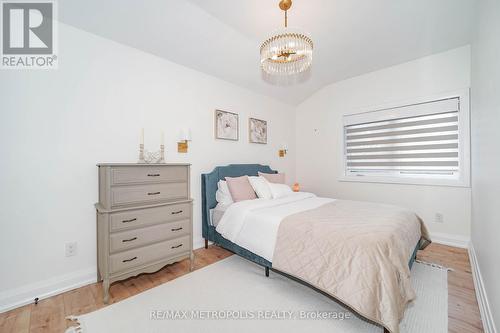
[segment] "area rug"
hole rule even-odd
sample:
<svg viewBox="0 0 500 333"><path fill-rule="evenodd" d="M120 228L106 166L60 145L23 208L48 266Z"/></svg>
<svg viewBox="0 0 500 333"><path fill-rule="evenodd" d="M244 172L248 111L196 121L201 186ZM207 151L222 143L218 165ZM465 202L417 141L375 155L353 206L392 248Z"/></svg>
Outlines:
<svg viewBox="0 0 500 333"><path fill-rule="evenodd" d="M132 332L229 332L233 333L280 332L303 332L360 333L383 332L382 328L361 319L333 300L303 285L272 271L269 278L265 277L263 268L240 257L234 255L223 260L94 312L73 318L81 325L71 328L67 332L97 333ZM447 270L422 263L414 263L412 270L412 282L417 294L416 300L409 305L400 327L402 333L446 333L448 324L448 303Z"/></svg>

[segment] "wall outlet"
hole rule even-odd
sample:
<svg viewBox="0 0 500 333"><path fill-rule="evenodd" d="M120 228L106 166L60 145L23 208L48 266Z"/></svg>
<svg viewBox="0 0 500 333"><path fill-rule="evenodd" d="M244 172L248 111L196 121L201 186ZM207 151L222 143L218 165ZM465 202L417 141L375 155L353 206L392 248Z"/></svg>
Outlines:
<svg viewBox="0 0 500 333"><path fill-rule="evenodd" d="M66 257L75 256L77 253L77 242L69 242L65 244L65 253Z"/></svg>
<svg viewBox="0 0 500 333"><path fill-rule="evenodd" d="M436 213L435 216L435 223L444 223L444 218L443 214L439 213Z"/></svg>

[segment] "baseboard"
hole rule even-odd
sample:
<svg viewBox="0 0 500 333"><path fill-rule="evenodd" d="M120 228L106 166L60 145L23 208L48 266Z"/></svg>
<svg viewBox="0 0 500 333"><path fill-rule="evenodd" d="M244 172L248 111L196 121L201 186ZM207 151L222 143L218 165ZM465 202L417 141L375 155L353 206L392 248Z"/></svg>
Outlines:
<svg viewBox="0 0 500 333"><path fill-rule="evenodd" d="M74 289L90 284L95 283L97 280L95 267L86 270L82 270L72 273L48 279L47 280L24 286L11 290L0 293L0 313L2 313L18 307L33 303L35 298L43 299ZM204 248L204 239L201 238L193 242L193 249Z"/></svg>
<svg viewBox="0 0 500 333"><path fill-rule="evenodd" d="M35 298L43 299L74 289L97 282L96 269L91 267L90 269L82 270L67 274L52 278L32 284L10 290L0 293L0 313L5 312L18 307L33 303Z"/></svg>
<svg viewBox="0 0 500 333"><path fill-rule="evenodd" d="M32 303L36 297L43 299L96 282L96 268L83 270L53 278L43 281L0 293L0 313L28 304ZM431 238L433 242L441 244L463 248L469 248L470 241L467 237L440 233L432 233ZM204 248L204 238L193 241L193 249ZM493 329L492 333L497 333Z"/></svg>
<svg viewBox="0 0 500 333"><path fill-rule="evenodd" d="M451 246L455 247L464 248L466 249L469 248L470 240L470 238L466 236L450 234L442 233L431 233L431 240L435 243Z"/></svg>
<svg viewBox="0 0 500 333"><path fill-rule="evenodd" d="M488 300L486 291L482 277L474 248L472 243L470 243L469 250L469 256L471 264L473 278L475 289L477 299L480 311L483 327L485 333L497 333L496 327L494 321L490 306Z"/></svg>

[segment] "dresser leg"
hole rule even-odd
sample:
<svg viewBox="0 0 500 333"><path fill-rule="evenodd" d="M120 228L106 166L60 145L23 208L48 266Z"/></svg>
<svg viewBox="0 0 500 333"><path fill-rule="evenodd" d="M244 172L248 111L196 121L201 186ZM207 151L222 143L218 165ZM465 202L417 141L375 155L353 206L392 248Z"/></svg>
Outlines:
<svg viewBox="0 0 500 333"><path fill-rule="evenodd" d="M208 249L208 239L205 239L205 249Z"/></svg>
<svg viewBox="0 0 500 333"><path fill-rule="evenodd" d="M103 302L106 304L108 304L109 300L109 288L110 286L109 279L104 279L103 282L103 295L104 293Z"/></svg>

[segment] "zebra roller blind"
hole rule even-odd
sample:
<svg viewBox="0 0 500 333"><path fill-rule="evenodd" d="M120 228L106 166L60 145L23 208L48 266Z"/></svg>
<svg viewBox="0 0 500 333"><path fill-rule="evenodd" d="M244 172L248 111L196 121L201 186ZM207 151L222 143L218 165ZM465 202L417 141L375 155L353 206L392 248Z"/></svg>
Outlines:
<svg viewBox="0 0 500 333"><path fill-rule="evenodd" d="M459 136L460 99L456 97L447 99L428 102L344 117L345 167L346 175L367 176L420 177L447 178L452 179L457 178L460 170L460 160L459 151L460 147Z"/></svg>

